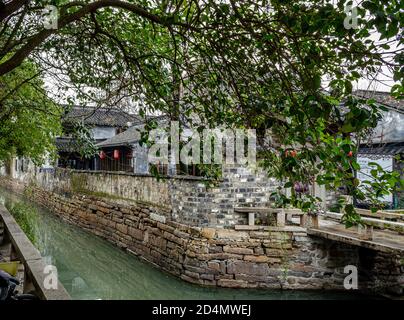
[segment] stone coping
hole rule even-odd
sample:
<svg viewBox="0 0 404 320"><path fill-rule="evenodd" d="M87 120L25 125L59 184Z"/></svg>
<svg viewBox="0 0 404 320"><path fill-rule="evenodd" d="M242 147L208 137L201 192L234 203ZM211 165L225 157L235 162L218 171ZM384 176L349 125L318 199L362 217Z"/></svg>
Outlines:
<svg viewBox="0 0 404 320"><path fill-rule="evenodd" d="M280 226L282 227L273 226L253 225L254 226L248 225L235 225L233 230L240 231L262 231L279 232L283 232L281 231L288 232L299 232L303 233L306 232L306 228L298 226Z"/></svg>
<svg viewBox="0 0 404 320"><path fill-rule="evenodd" d="M150 174L134 173L130 172L116 171L91 170L66 169L64 168L56 168L56 170L64 171L68 171L73 173L96 174L106 174L115 175L128 176L141 177L156 178L157 180L157 177ZM210 178L196 176L184 175L175 175L171 176L167 175L162 175L158 177L161 179L175 179L179 180L200 181L217 181L219 182L223 180L221 179L217 179L217 180Z"/></svg>
<svg viewBox="0 0 404 320"><path fill-rule="evenodd" d="M38 295L43 300L71 300L70 296L62 284L58 281L58 289L46 289L44 286L44 280L47 275L43 273L46 265L39 252L34 246L17 223L12 216L4 206L0 205L0 217L4 224L5 232L9 237L14 249L15 249L19 259L24 265L25 270L33 284Z"/></svg>

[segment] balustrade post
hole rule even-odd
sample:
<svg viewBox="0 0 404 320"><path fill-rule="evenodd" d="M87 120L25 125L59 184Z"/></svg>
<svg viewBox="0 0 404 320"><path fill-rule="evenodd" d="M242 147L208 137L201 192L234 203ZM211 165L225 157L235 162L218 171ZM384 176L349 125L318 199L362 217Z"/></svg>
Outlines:
<svg viewBox="0 0 404 320"><path fill-rule="evenodd" d="M358 224L357 227L358 232L360 240L373 240L373 226L365 225Z"/></svg>
<svg viewBox="0 0 404 320"><path fill-rule="evenodd" d="M301 227L305 227L306 225L307 218L307 214L303 214L301 215L300 216L300 224L299 224Z"/></svg>
<svg viewBox="0 0 404 320"><path fill-rule="evenodd" d="M253 212L249 212L248 215L248 225L250 226L254 226L255 224L255 213Z"/></svg>
<svg viewBox="0 0 404 320"><path fill-rule="evenodd" d="M284 227L285 225L285 218L286 218L284 209L281 209L281 211L277 213L276 217L277 221L277 226L280 227Z"/></svg>
<svg viewBox="0 0 404 320"><path fill-rule="evenodd" d="M319 228L319 216L318 214L316 215L311 215L312 225L313 228Z"/></svg>

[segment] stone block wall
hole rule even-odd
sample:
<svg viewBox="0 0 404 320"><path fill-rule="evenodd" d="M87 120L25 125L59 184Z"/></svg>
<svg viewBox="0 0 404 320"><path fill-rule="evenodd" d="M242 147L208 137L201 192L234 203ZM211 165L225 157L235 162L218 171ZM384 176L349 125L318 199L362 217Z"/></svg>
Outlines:
<svg viewBox="0 0 404 320"><path fill-rule="evenodd" d="M228 229L190 226L169 220L163 208L143 203L130 203L119 200L113 200L86 195L73 194L63 195L47 191L41 188L30 186L26 193L31 199L48 208L62 219L105 239L122 248L156 265L163 270L189 282L203 285L242 288L339 288L338 284L332 271L321 281L312 277L325 272L326 268L310 266L312 261L317 259L316 250L303 228L293 227L287 231L280 231L275 228L271 231L237 231ZM17 183L13 190L23 191L24 187Z"/></svg>
<svg viewBox="0 0 404 320"><path fill-rule="evenodd" d="M62 219L105 239L119 247L152 263L161 269L186 281L202 285L235 288L310 289L342 289L345 276L344 267L348 265L357 266L359 273L359 288L363 290L393 291L398 294L402 294L403 275L402 256L389 255L366 249L309 236L304 228L292 226L284 228L270 227L265 231L238 231L230 229L191 226L170 220L165 208L142 202L130 202L80 194L59 194L31 186L27 188L16 180L2 180L2 185L11 186L20 193L25 189L27 195L37 202L47 207Z"/></svg>
<svg viewBox="0 0 404 320"><path fill-rule="evenodd" d="M202 178L185 176L163 177L159 179L149 175L114 172L67 170L59 168L44 170L31 166L24 172L17 172L15 178L26 184L33 184L49 191L61 194L81 193L91 195L99 195L116 199L140 201L158 205L166 208L166 215L173 220L196 226L230 227L236 224L246 224L247 220L246 215L233 212L236 206L268 206L270 194L277 188L278 184L275 180L270 178L261 170L255 172L243 166L225 165L223 169L222 179L214 184Z"/></svg>
<svg viewBox="0 0 404 320"><path fill-rule="evenodd" d="M270 201L270 194L278 187L279 183L275 179L269 178L265 172L261 169L254 171L244 166L230 165L224 165L222 169L222 180L215 185L207 187L205 181L188 181L172 180L170 185L171 199L173 214L173 219L197 226L207 226L230 227L236 224L247 224L247 216L244 214L235 213L233 208L243 206L268 206Z"/></svg>

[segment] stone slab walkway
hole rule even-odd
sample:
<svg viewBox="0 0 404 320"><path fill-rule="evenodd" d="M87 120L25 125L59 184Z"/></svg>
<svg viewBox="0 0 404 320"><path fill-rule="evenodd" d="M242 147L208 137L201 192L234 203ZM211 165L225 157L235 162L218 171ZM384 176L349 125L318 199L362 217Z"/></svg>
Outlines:
<svg viewBox="0 0 404 320"><path fill-rule="evenodd" d="M319 224L319 228L308 228L308 234L332 240L354 245L360 246L379 251L384 252L402 254L404 253L404 236L396 232L388 230L374 229L373 234L373 240L361 240L356 227L353 227L348 229L342 224L335 221L324 219L320 219Z"/></svg>

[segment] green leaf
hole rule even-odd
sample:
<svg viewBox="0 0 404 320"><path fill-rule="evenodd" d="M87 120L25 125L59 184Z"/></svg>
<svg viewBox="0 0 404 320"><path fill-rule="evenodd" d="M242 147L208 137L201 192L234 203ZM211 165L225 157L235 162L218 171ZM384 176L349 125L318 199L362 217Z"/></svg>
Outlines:
<svg viewBox="0 0 404 320"><path fill-rule="evenodd" d="M289 181L290 182L285 183L284 188L289 188L293 186L293 183Z"/></svg>

